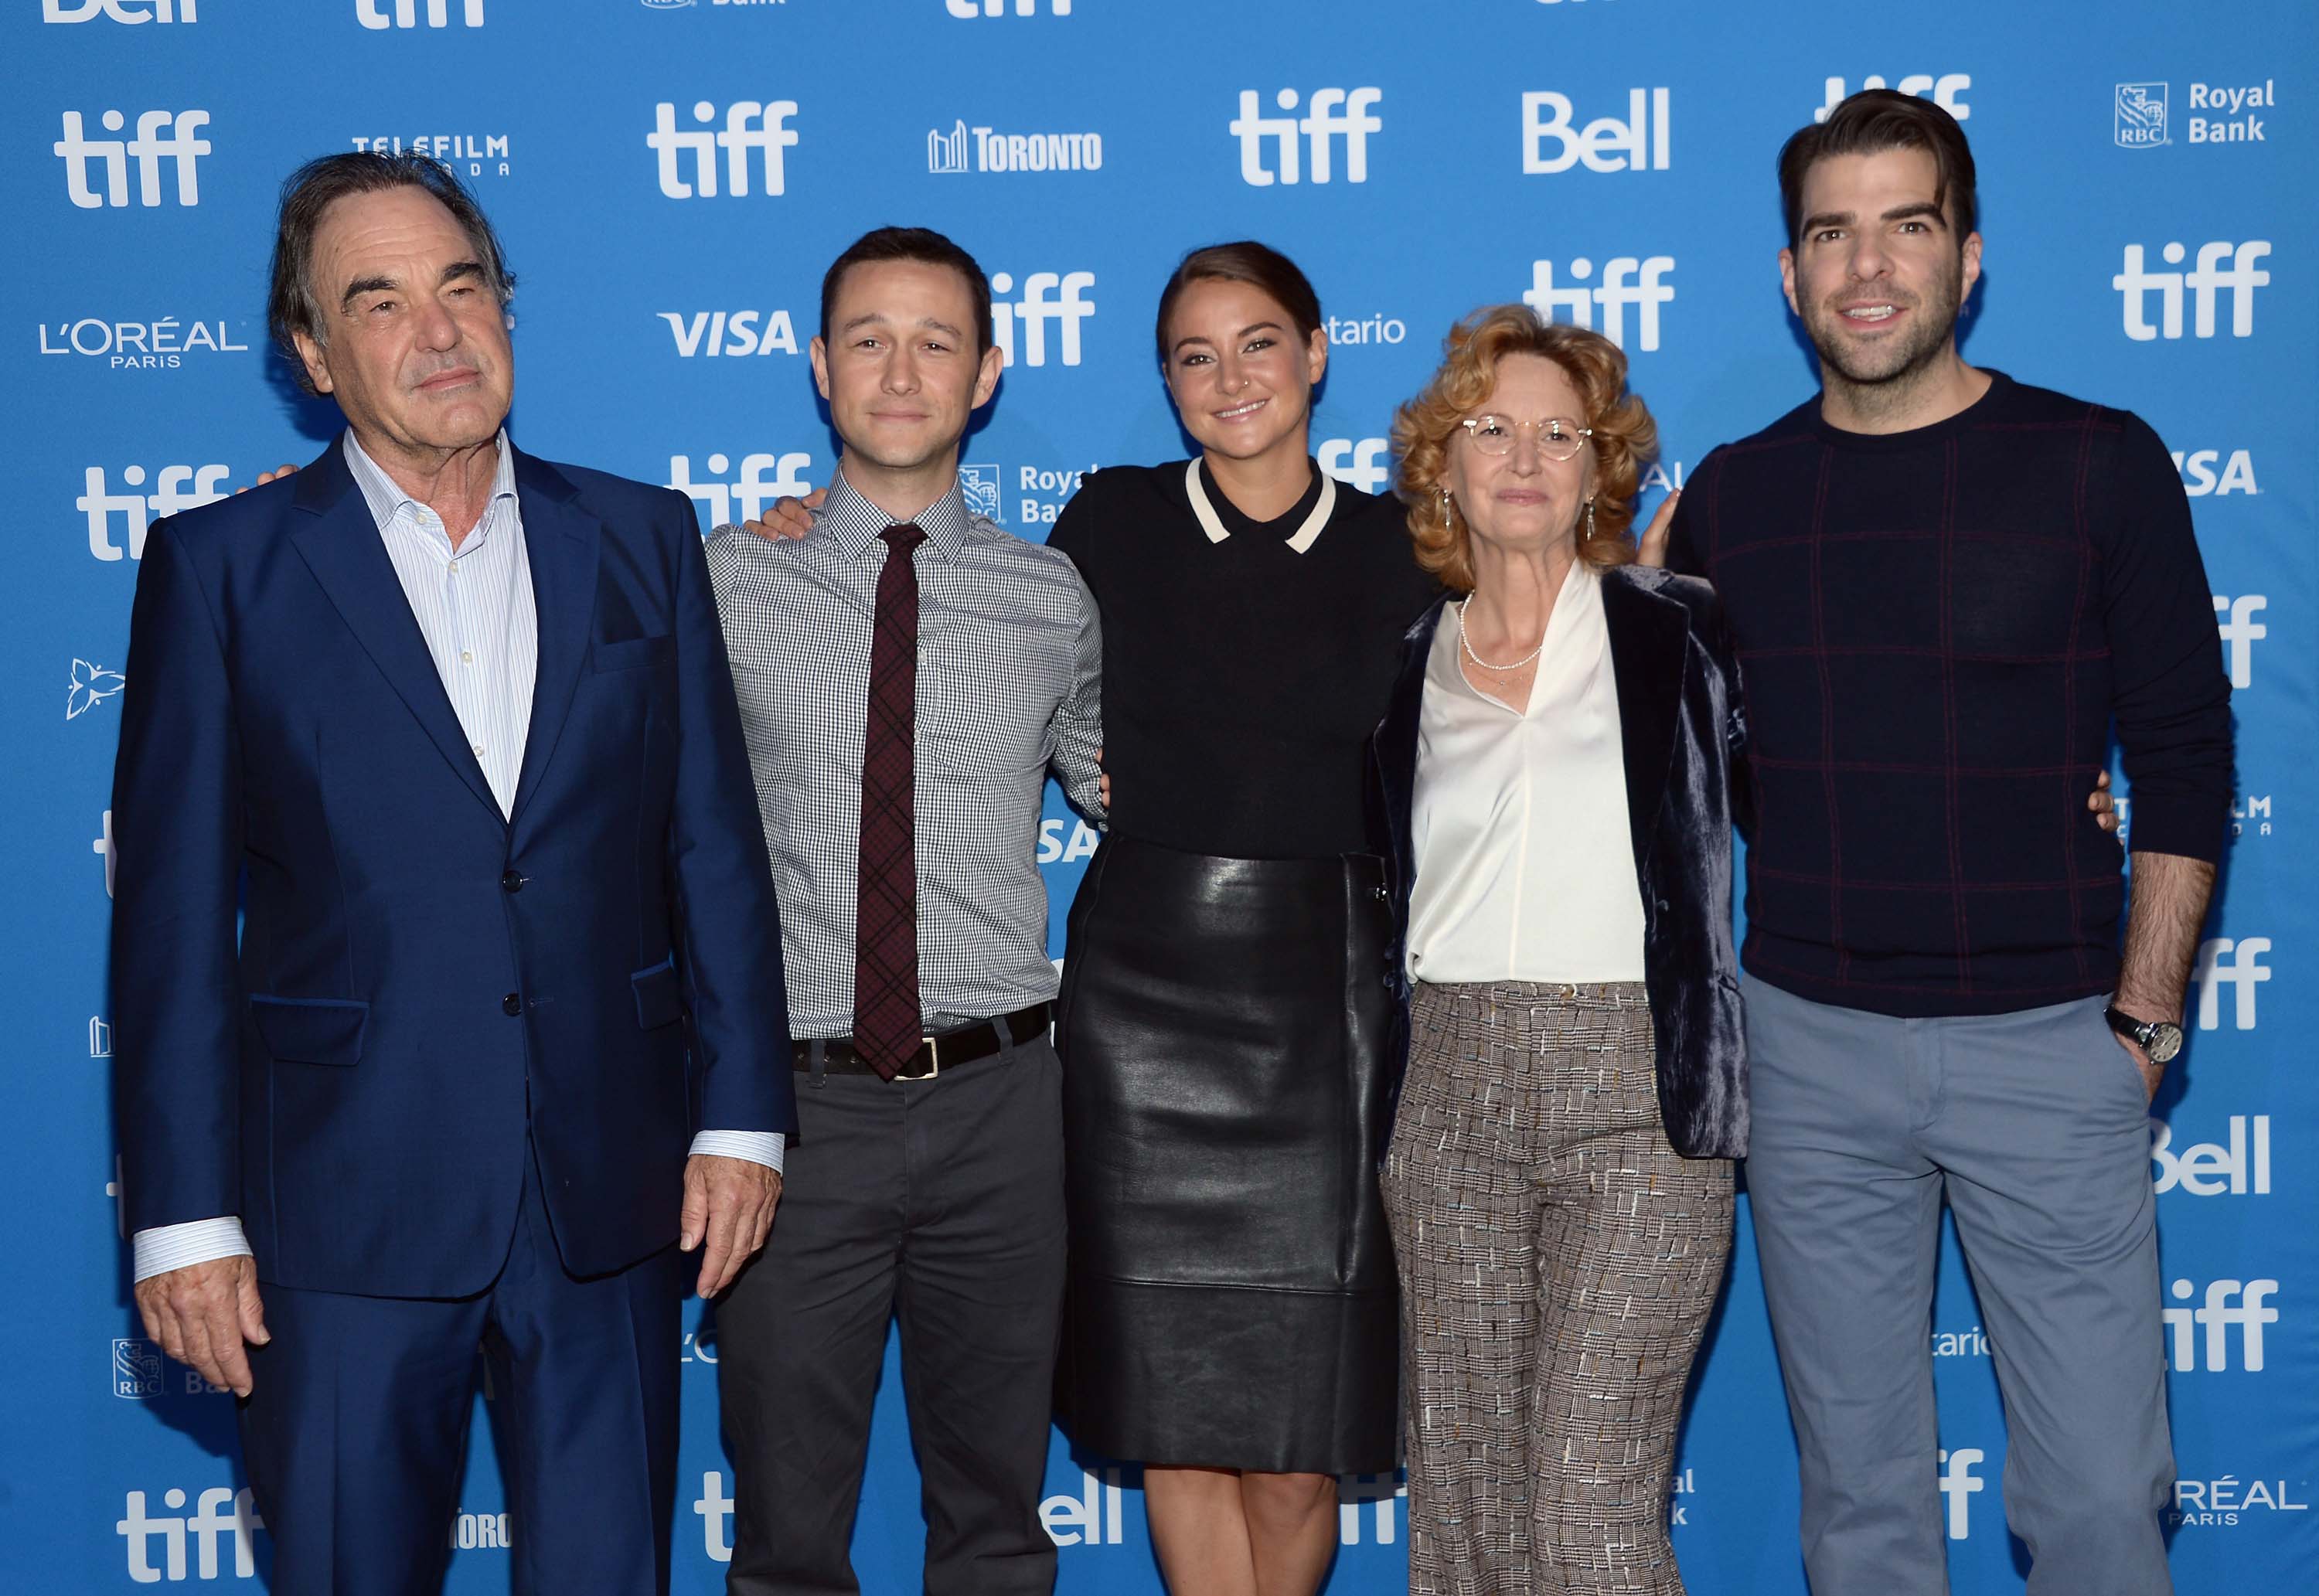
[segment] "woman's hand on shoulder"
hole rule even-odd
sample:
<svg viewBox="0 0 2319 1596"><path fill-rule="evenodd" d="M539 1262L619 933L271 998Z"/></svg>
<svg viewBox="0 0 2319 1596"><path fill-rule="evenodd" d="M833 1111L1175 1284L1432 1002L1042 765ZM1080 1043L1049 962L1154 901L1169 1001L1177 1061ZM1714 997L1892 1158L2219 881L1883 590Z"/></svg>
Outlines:
<svg viewBox="0 0 2319 1596"><path fill-rule="evenodd" d="M762 520L753 519L743 523L745 530L769 541L802 540L811 533L814 524L811 511L820 507L826 499L826 489L815 489L801 499L785 496L777 500L769 517Z"/></svg>
<svg viewBox="0 0 2319 1596"><path fill-rule="evenodd" d="M1665 568L1672 525L1682 491L1678 489L1666 494L1638 543L1638 563L1647 567Z"/></svg>

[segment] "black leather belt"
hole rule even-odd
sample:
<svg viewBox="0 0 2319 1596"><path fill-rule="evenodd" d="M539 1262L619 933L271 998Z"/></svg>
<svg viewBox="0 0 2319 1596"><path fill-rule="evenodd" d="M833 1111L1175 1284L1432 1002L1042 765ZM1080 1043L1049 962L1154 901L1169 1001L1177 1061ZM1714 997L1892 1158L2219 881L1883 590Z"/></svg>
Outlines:
<svg viewBox="0 0 2319 1596"><path fill-rule="evenodd" d="M946 1069L1000 1052L1011 1042L1019 1044L1045 1031L1051 1020L1052 1005L1050 1001L925 1040L897 1072L896 1079L932 1079ZM813 1069L811 1050L817 1046L822 1051L820 1065L826 1073L875 1075L877 1071L856 1053L850 1038L817 1042L799 1041L794 1044L793 1068L799 1072Z"/></svg>

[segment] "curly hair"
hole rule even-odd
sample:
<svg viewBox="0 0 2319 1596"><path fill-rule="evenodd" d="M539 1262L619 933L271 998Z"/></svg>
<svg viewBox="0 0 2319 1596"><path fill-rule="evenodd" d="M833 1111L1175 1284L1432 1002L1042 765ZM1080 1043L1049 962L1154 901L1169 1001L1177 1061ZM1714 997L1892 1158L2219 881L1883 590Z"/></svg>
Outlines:
<svg viewBox="0 0 2319 1596"><path fill-rule="evenodd" d="M1448 448L1463 417L1493 392L1498 366L1508 356L1532 355L1550 360L1568 376L1580 397L1596 468L1594 535L1579 541L1579 556L1599 568L1628 564L1636 556L1630 530L1641 469L1657 452L1657 427L1642 401L1627 391L1627 359L1615 343L1591 329L1542 320L1529 306L1513 303L1484 308L1457 323L1444 340L1444 361L1420 392L1397 409L1392 429L1393 448L1400 463L1394 491L1407 506L1407 523L1419 564L1457 592L1471 592L1474 583L1468 530L1462 513L1441 500Z"/></svg>

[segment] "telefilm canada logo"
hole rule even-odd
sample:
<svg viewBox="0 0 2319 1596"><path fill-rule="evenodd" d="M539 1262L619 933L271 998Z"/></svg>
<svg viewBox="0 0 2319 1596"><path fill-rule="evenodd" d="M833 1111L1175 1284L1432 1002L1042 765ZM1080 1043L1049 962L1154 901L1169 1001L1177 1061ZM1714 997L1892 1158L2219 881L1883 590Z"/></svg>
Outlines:
<svg viewBox="0 0 2319 1596"><path fill-rule="evenodd" d="M510 134L471 131L416 134L409 137L395 135L352 136L351 147L358 151L427 156L468 177L511 176L511 138Z"/></svg>

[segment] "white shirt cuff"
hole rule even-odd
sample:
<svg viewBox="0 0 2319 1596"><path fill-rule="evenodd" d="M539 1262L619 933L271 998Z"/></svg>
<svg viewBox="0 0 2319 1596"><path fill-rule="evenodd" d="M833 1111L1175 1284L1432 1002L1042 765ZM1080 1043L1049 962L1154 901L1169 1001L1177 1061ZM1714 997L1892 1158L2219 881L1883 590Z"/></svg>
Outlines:
<svg viewBox="0 0 2319 1596"><path fill-rule="evenodd" d="M770 1167L778 1173L784 1169L785 1133L704 1130L695 1134L689 1150L690 1156L720 1156L735 1158Z"/></svg>
<svg viewBox="0 0 2319 1596"><path fill-rule="evenodd" d="M140 1282L160 1274L202 1263L231 1257L252 1255L240 1221L234 1215L140 1230L132 1238L134 1281Z"/></svg>

